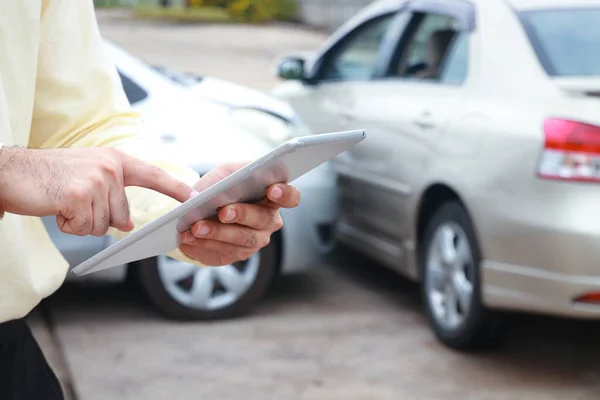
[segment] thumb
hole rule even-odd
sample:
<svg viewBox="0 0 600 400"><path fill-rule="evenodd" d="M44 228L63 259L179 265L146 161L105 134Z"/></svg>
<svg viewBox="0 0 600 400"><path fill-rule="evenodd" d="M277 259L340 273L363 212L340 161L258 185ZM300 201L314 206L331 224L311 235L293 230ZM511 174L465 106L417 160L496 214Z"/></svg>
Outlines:
<svg viewBox="0 0 600 400"><path fill-rule="evenodd" d="M199 192L200 192L221 181L237 171L249 163L247 160L243 162L236 162L224 164L217 167L213 169L201 177L194 186L194 189Z"/></svg>

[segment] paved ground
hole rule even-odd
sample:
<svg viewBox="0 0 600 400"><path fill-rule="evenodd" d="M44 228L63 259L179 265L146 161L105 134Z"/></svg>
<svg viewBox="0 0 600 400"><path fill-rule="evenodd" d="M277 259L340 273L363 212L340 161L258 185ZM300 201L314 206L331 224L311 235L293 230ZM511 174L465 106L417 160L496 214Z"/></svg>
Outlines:
<svg viewBox="0 0 600 400"><path fill-rule="evenodd" d="M504 346L491 353L467 356L448 351L434 340L423 317L416 287L364 258L346 250L337 253L333 259L310 274L279 280L255 314L239 320L209 324L177 324L162 320L144 303L121 286L93 287L67 286L46 302L32 320L44 348L67 388L80 400L131 399L208 399L371 400L406 399L433 400L566 399L579 400L600 398L600 324L519 316ZM322 35L287 27L254 28L209 26L205 27L129 24L106 13L100 13L103 33L149 61L214 75L269 89L275 82L267 70L274 56L295 48L310 48L320 43Z"/></svg>
<svg viewBox="0 0 600 400"><path fill-rule="evenodd" d="M420 400L597 399L600 395L600 349L596 346L600 331L598 324L566 322L543 318L519 317L504 347L490 353L467 356L448 351L435 341L425 323L416 286L364 259L344 249L336 258L313 273L279 280L255 314L239 320L209 324L178 324L162 320L144 303L120 286L99 287L95 288L68 286L46 303L79 399L200 399L381 400L416 399Z"/></svg>

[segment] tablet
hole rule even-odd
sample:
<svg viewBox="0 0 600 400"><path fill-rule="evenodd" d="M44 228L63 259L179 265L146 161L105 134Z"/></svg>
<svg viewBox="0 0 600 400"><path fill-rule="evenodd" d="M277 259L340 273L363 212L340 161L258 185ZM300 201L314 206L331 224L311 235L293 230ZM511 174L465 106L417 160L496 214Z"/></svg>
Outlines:
<svg viewBox="0 0 600 400"><path fill-rule="evenodd" d="M364 130L320 134L295 138L288 141L257 160L245 166L164 215L148 224L75 267L72 272L78 276L168 253L181 245L180 234L190 229L195 222L216 216L220 208L235 203L254 203L266 197L267 188L276 183L290 183L311 170L344 152L364 139L366 135Z"/></svg>

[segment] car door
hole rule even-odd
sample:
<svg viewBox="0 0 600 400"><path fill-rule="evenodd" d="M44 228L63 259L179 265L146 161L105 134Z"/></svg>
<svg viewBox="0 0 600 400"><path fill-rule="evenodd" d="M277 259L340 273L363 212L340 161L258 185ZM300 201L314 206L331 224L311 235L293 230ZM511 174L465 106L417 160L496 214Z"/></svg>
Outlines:
<svg viewBox="0 0 600 400"><path fill-rule="evenodd" d="M352 110L356 107L354 103L356 99L349 94L354 92L353 86L366 82L370 82L385 63L385 55L399 25L397 8L365 20L343 37L324 54L316 64L311 85L305 85L300 95L286 98L299 113L307 124L317 133L359 129L364 128L352 117ZM377 151L369 150L374 142L369 138L338 157L331 164L338 174L339 190L341 202L339 227L351 229L355 232L362 232L368 229L368 215L371 211L365 208L364 197L361 188L364 184L360 177L369 176L368 170L380 156ZM362 160L361 164L356 163L357 158ZM370 156L372 162L365 162ZM386 150L385 145L379 152Z"/></svg>
<svg viewBox="0 0 600 400"><path fill-rule="evenodd" d="M470 17L472 9L461 7L455 9L447 7L454 2L449 0L440 8L436 2L415 2L403 13L408 21L398 37L395 49L389 56L386 67L370 81L354 83L347 94L352 104L346 111L349 121L348 125L367 129L367 138L363 145L348 152L346 168L355 171L347 174L353 181L352 186L359 194L354 197L360 200L341 222L346 235L353 235L363 243L371 243L381 254L381 259L402 270L404 264L400 261L407 250L414 247L411 238L415 196L420 192L428 170L435 161L436 149L447 124L468 94L467 76L472 25Z"/></svg>
<svg viewBox="0 0 600 400"><path fill-rule="evenodd" d="M363 127L351 116L356 98L350 95L354 91L353 87L372 80L385 64L385 56L389 51L389 47L397 36L396 31L404 22L398 19L397 6L384 12L369 17L343 35L318 58L310 70L310 78L308 82L298 83L283 96L302 117L303 121L316 133L359 129ZM368 218L369 210L365 209L364 198L361 188L365 183L359 178L370 174L363 169L372 168L372 163L364 161L371 156L373 162L381 156L381 152L386 150L385 146L376 151L369 150L373 144L373 138L369 138L338 157L331 164L339 175L339 191L341 202L339 227L351 229L355 232L362 232L368 229ZM355 162L356 158L363 160L360 165Z"/></svg>

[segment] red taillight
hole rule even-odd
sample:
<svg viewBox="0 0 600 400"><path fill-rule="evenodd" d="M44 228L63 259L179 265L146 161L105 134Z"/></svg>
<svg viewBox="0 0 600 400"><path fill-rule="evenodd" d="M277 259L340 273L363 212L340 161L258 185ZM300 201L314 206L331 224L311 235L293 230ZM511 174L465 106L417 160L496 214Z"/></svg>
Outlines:
<svg viewBox="0 0 600 400"><path fill-rule="evenodd" d="M593 293L588 293L578 297L574 301L580 303L595 304L600 304L600 293L596 292L591 292Z"/></svg>
<svg viewBox="0 0 600 400"><path fill-rule="evenodd" d="M544 150L538 168L538 176L547 179L568 180L590 182L600 182L600 127L575 121L551 118L545 121L544 126L545 141Z"/></svg>

